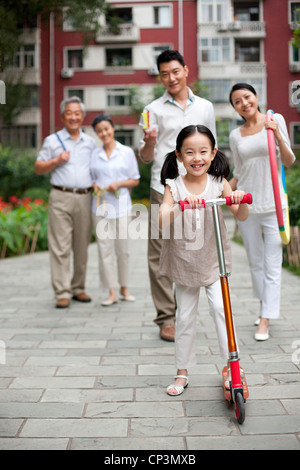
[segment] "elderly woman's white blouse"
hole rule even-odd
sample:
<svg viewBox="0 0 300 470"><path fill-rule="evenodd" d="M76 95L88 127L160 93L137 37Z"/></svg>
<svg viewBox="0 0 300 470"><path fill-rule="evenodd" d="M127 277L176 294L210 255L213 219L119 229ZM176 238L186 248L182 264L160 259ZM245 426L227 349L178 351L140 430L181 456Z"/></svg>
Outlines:
<svg viewBox="0 0 300 470"><path fill-rule="evenodd" d="M243 137L239 128L232 131L230 135L230 145L232 153L234 166L233 175L238 181L237 188L253 195L253 204L249 206L249 210L253 213L266 213L275 211L275 206L272 182L268 147L267 132L265 126L261 131L253 135ZM286 199L282 182L282 163L279 148L275 139L279 183L282 207L284 210L287 206ZM278 124L281 135L286 145L295 159L295 156L292 151L285 121L282 115L276 114L272 117Z"/></svg>
<svg viewBox="0 0 300 470"><path fill-rule="evenodd" d="M131 148L116 141L116 146L109 159L103 148L96 148L91 155L91 159L90 168L92 180L101 188L105 188L114 182L122 181L130 179L138 180L140 177L136 156ZM97 197L93 197L92 206L92 210L95 214L109 218L118 218L124 216L130 212L132 206L129 188L120 187L117 196L111 192L105 191L99 201L100 205L97 208Z"/></svg>

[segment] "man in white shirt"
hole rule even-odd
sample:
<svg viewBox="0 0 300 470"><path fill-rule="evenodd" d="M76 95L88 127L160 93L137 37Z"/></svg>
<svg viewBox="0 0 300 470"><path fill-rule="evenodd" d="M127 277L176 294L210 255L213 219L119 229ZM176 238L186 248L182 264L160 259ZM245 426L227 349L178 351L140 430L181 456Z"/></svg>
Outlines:
<svg viewBox="0 0 300 470"><path fill-rule="evenodd" d="M174 325L176 308L172 284L167 277L159 277L159 263L161 247L161 238L158 238L158 212L157 207L162 203L164 188L160 181L160 172L167 153L175 149L177 136L181 129L188 125L195 124L201 124L207 126L212 132L216 139L215 117L212 103L207 100L194 95L187 86L188 68L182 56L178 51L170 50L165 50L158 56L157 64L161 81L166 90L163 96L146 106L144 110L149 115L149 129L144 130L144 143L140 150L141 159L145 162L153 162L151 173L151 184L149 221L148 254L149 271L152 295L154 304L158 314L154 321L160 328L160 338L169 341L174 341L175 329Z"/></svg>
<svg viewBox="0 0 300 470"><path fill-rule="evenodd" d="M91 302L90 298L85 292L85 284L88 246L91 239L91 198L92 182L90 172L90 159L92 152L96 146L95 141L90 137L82 132L81 127L84 117L84 106L80 99L75 96L61 102L60 108L64 128L56 133L52 134L46 138L40 151L35 164L35 170L37 174L45 174L51 172L51 181L52 187L49 198L48 243L50 258L52 283L54 290L58 308L65 308L69 307L71 297L80 302ZM70 264L72 250L74 255L74 272L71 280Z"/></svg>

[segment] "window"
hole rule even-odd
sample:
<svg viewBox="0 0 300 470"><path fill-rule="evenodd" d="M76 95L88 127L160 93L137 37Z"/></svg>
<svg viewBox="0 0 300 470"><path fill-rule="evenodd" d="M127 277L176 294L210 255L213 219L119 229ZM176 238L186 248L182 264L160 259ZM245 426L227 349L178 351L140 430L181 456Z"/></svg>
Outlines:
<svg viewBox="0 0 300 470"><path fill-rule="evenodd" d="M130 106L130 96L129 89L121 88L117 88L115 89L107 89L106 93L107 99L107 106L110 107L126 107Z"/></svg>
<svg viewBox="0 0 300 470"><path fill-rule="evenodd" d="M201 38L200 41L200 58L201 62L230 62L230 38Z"/></svg>
<svg viewBox="0 0 300 470"><path fill-rule="evenodd" d="M75 96L79 98L80 98L81 101L84 102L84 90L82 89L69 89L68 88L67 93L68 98Z"/></svg>
<svg viewBox="0 0 300 470"><path fill-rule="evenodd" d="M257 1L248 1L246 2L238 2L234 3L234 16L235 20L242 21L259 21L259 2Z"/></svg>
<svg viewBox="0 0 300 470"><path fill-rule="evenodd" d="M200 82L206 87L208 92L209 100L215 103L228 103L229 99L229 95L231 88L231 80L225 79L209 79L205 80L205 79Z"/></svg>
<svg viewBox="0 0 300 470"><path fill-rule="evenodd" d="M37 147L37 130L36 126L32 125L30 126L15 126L5 127L3 126L0 130L0 139L3 145L7 146L30 147L34 148Z"/></svg>
<svg viewBox="0 0 300 470"><path fill-rule="evenodd" d="M132 49L130 48L119 48L117 49L106 49L106 66L109 67L120 67L131 66L132 64Z"/></svg>
<svg viewBox="0 0 300 470"><path fill-rule="evenodd" d="M133 147L133 135L134 131L132 130L127 130L121 129L117 130L116 128L115 133L115 139L121 143L122 144L131 147Z"/></svg>
<svg viewBox="0 0 300 470"><path fill-rule="evenodd" d="M290 131L291 139L291 143L292 147L300 148L300 123L291 123L291 133Z"/></svg>
<svg viewBox="0 0 300 470"><path fill-rule="evenodd" d="M235 61L238 62L260 62L260 42L258 41L244 41L240 40L235 42Z"/></svg>
<svg viewBox="0 0 300 470"><path fill-rule="evenodd" d="M68 68L76 69L81 68L83 68L83 53L82 49L69 49L67 52L67 63Z"/></svg>
<svg viewBox="0 0 300 470"><path fill-rule="evenodd" d="M165 27L170 27L171 25L171 13L170 6L155 6L153 12L154 10L154 25Z"/></svg>
<svg viewBox="0 0 300 470"><path fill-rule="evenodd" d="M290 22L295 22L300 23L300 2L290 2L290 6L289 4L290 10L289 12Z"/></svg>
<svg viewBox="0 0 300 470"><path fill-rule="evenodd" d="M15 55L13 59L12 67L14 68L18 68L22 69L25 68L35 68L36 64L36 56L35 45L25 45L20 47L18 51Z"/></svg>
<svg viewBox="0 0 300 470"><path fill-rule="evenodd" d="M215 103L229 103L229 94L231 89L233 85L241 81L241 79L237 77L238 78L224 79L201 79L201 84L203 84L207 90L208 94L208 99ZM265 80L262 78L252 78L247 81L254 87L259 97L259 105L265 106L266 99L265 84Z"/></svg>
<svg viewBox="0 0 300 470"><path fill-rule="evenodd" d="M36 85L29 85L27 86L26 105L28 107L39 107L39 87Z"/></svg>
<svg viewBox="0 0 300 470"><path fill-rule="evenodd" d="M299 62L300 64L300 49L298 47L292 46L292 61L295 62Z"/></svg>
<svg viewBox="0 0 300 470"><path fill-rule="evenodd" d="M220 22L224 22L228 21L228 16L227 12L228 2L227 0L201 0L201 23Z"/></svg>
<svg viewBox="0 0 300 470"><path fill-rule="evenodd" d="M114 18L120 19L123 23L132 23L132 8L128 7L112 7L108 12L106 16L106 24L110 24L111 19Z"/></svg>

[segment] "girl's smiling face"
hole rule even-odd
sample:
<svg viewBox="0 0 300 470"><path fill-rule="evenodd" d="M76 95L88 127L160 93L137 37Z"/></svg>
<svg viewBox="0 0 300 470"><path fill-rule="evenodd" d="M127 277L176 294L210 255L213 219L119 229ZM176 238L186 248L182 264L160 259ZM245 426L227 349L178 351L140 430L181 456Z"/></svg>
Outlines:
<svg viewBox="0 0 300 470"><path fill-rule="evenodd" d="M205 135L197 132L184 139L180 152L175 151L177 157L179 161L183 162L184 167L189 175L197 177L206 174L215 156L217 149L212 149L211 140Z"/></svg>

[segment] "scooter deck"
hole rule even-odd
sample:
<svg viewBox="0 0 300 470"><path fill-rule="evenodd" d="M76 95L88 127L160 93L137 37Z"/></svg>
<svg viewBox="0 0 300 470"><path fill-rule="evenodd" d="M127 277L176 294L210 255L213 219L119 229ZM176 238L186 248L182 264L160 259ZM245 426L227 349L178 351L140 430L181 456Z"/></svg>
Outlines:
<svg viewBox="0 0 300 470"><path fill-rule="evenodd" d="M223 386L225 398L226 400L231 401L231 389L227 389L225 386L225 381L227 380L228 372L228 368L229 367L225 366L222 372ZM245 398L246 400L249 396L249 393L247 384L244 371L240 366L241 376L241 380L243 387L244 400ZM231 385L231 380L230 382L230 387Z"/></svg>

